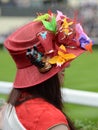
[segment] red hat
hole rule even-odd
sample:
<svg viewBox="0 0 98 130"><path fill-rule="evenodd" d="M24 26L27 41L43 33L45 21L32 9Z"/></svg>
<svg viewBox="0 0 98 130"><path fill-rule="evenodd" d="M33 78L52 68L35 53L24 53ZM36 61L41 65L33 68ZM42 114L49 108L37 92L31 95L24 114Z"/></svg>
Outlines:
<svg viewBox="0 0 98 130"><path fill-rule="evenodd" d="M39 15L34 21L28 24L27 24L16 31L7 38L4 44L7 49L15 62L17 67L17 71L16 76L14 83L14 87L17 88L23 88L33 86L38 84L48 79L63 69L67 67L70 62L78 56L87 50L91 50L92 43L90 39L84 32L81 25L80 24L75 22L61 13L59 10L56 15L52 13L50 14Z"/></svg>

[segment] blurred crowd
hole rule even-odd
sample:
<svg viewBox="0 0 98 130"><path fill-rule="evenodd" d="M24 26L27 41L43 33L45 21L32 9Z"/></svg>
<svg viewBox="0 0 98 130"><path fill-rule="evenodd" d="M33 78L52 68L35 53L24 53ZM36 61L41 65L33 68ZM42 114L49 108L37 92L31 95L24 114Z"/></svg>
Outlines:
<svg viewBox="0 0 98 130"><path fill-rule="evenodd" d="M33 0L0 0L0 4L3 6L12 6L25 7L29 7L32 1Z"/></svg>
<svg viewBox="0 0 98 130"><path fill-rule="evenodd" d="M37 6L38 5L43 5L43 9L45 6L45 4L49 4L49 6L54 5L54 9L56 4L61 5L62 2L62 4L61 11L65 13L67 12L67 15L70 16L73 12L77 12L77 16L79 20L79 21L82 25L83 27L84 25L85 30L90 37L97 38L98 36L98 12L97 14L98 10L98 1L97 4L94 2L89 2L91 3L84 2L82 5L81 3L76 7L72 7L72 5L68 4L70 2L67 0L0 0L0 7L5 6L14 6L20 8L20 7L22 8L26 8L31 7L35 5ZM6 33L5 36L7 35ZM78 1L80 0L76 0ZM58 7L60 7L59 5ZM65 7L65 11L64 9Z"/></svg>
<svg viewBox="0 0 98 130"><path fill-rule="evenodd" d="M11 6L24 7L28 7L33 6L31 5L38 3L36 4L41 4L44 3L42 4L54 3L58 3L63 1L67 1L65 0L0 0L0 4L4 6Z"/></svg>
<svg viewBox="0 0 98 130"><path fill-rule="evenodd" d="M98 10L98 5L96 4L86 4L86 5L78 7L78 16L81 21L80 20L81 23L84 27L87 33L92 37L98 37L98 32L97 34L98 30L98 12L97 14Z"/></svg>

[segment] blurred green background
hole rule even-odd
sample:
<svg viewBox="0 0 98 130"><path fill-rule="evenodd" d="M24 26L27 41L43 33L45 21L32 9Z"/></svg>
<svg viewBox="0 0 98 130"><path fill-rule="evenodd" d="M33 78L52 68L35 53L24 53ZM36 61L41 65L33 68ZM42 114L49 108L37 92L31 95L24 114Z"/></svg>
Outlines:
<svg viewBox="0 0 98 130"><path fill-rule="evenodd" d="M87 52L83 54L76 59L72 62L70 67L69 68L65 70L65 78L66 82L65 82L64 86L69 88L81 90L93 91L97 92L96 91L98 92L98 75L97 77L98 73L98 46L96 45L97 46L93 46L93 53L91 53Z"/></svg>

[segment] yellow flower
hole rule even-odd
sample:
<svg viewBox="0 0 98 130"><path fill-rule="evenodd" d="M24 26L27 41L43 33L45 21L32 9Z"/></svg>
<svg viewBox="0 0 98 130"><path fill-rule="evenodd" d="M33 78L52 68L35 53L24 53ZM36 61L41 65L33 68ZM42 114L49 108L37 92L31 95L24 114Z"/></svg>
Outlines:
<svg viewBox="0 0 98 130"><path fill-rule="evenodd" d="M73 24L73 22L67 22L66 18L64 18L64 21L62 25L62 29L65 33L67 36L69 33L69 26Z"/></svg>
<svg viewBox="0 0 98 130"><path fill-rule="evenodd" d="M62 44L59 48L58 53L58 55L51 58L50 58L48 62L51 64L57 64L57 66L61 66L62 65L68 61L74 59L76 56L75 55L71 53L67 53L66 50L65 46L63 45Z"/></svg>

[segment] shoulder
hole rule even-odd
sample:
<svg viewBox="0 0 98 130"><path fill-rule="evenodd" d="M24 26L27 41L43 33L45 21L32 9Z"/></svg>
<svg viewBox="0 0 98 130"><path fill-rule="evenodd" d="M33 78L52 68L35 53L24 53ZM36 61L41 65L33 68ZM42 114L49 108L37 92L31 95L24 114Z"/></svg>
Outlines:
<svg viewBox="0 0 98 130"><path fill-rule="evenodd" d="M40 119L38 125L38 129L40 129L39 126L44 126L44 128L45 130L57 125L63 124L68 125L68 124L67 120L64 114L59 110L55 107L52 105L50 104L46 107L48 108L45 108L42 112L40 116Z"/></svg>
<svg viewBox="0 0 98 130"><path fill-rule="evenodd" d="M16 108L16 112L18 116L21 121L22 122L24 123L29 122L29 124L32 120L32 122L36 122L37 123L33 125L36 125L37 129L40 129L40 125L41 126L45 128L42 130L45 130L51 127L52 126L54 126L58 124L63 124L68 125L65 115L59 110L51 104L42 99L38 98L36 99L30 100L17 107Z"/></svg>

